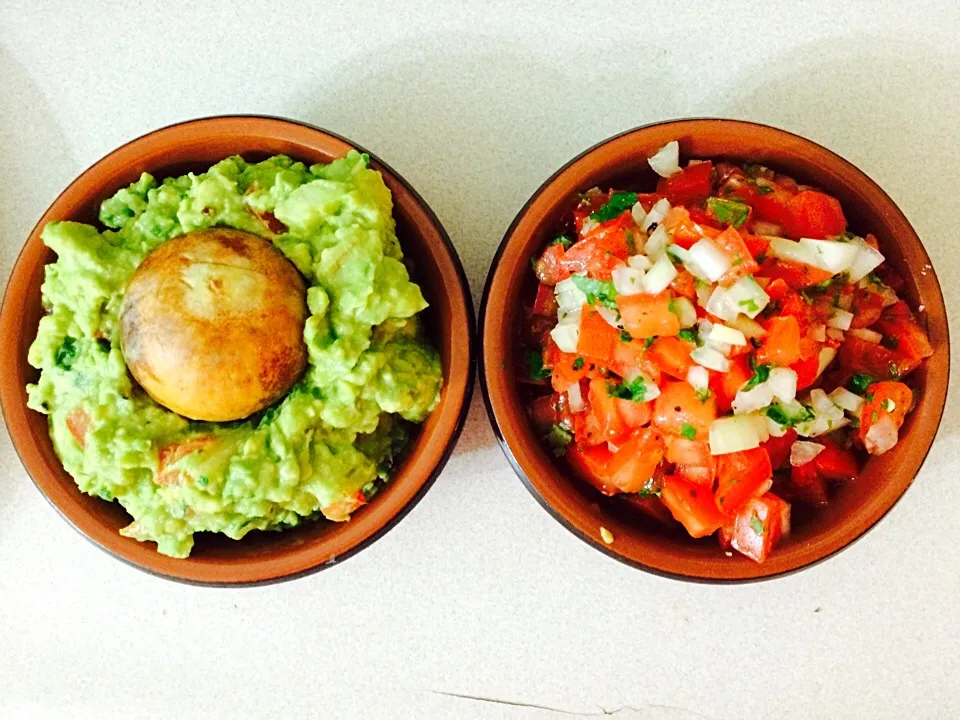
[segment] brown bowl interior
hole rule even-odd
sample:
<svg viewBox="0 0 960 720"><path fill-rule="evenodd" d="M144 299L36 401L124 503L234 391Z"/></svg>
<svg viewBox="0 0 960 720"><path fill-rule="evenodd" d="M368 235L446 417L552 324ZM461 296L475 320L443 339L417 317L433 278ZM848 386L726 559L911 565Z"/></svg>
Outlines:
<svg viewBox="0 0 960 720"><path fill-rule="evenodd" d="M65 518L90 539L119 558L151 572L190 582L224 584L264 582L300 574L334 563L369 543L403 516L442 469L463 424L471 387L473 310L460 263L440 224L423 202L391 169L372 159L393 194L397 232L414 274L430 304L423 324L443 357L444 385L439 406L425 422L391 482L347 523L313 522L282 532L254 532L238 542L212 533L199 533L191 556L181 561L157 554L154 543L140 543L117 534L131 520L120 505L82 494L59 463L49 437L46 417L26 408L25 384L35 382L39 373L25 362L42 313L40 295L44 266L56 257L40 240L41 229L51 220L71 220L96 223L100 202L148 171L158 178L200 171L235 153L253 162L281 152L308 164L333 160L354 147L347 141L310 127L277 119L253 117L228 117L194 121L156 131L114 151L80 176L51 206L33 230L13 270L0 317L0 393L5 419L19 455L36 484Z"/></svg>
<svg viewBox="0 0 960 720"><path fill-rule="evenodd" d="M644 569L689 579L712 580L743 580L772 576L807 566L840 550L868 530L893 506L914 479L936 434L945 401L949 369L948 332L945 309L938 281L917 235L893 201L862 172L833 153L803 138L766 126L726 120L691 120L663 123L634 130L603 143L571 162L544 184L519 215L505 237L491 271L481 307L482 355L482 382L495 429L509 460L539 502L573 532L603 551ZM521 307L532 298L536 284L528 264L575 201L575 194L591 187L653 188L656 179L645 159L674 138L680 142L681 158L724 158L763 163L830 192L840 200L853 231L875 233L888 263L905 271L905 298L912 308L923 307L919 315L926 324L935 353L910 379L921 391L916 409L909 417L902 432L903 441L887 454L869 460L859 478L839 487L826 509L811 513L797 512L794 531L762 566L738 555L726 557L714 539L698 541L651 525L620 498L606 498L573 477L569 470L544 452L525 413L512 368L517 367L517 328L523 321ZM615 541L608 546L599 538L601 525L612 532Z"/></svg>

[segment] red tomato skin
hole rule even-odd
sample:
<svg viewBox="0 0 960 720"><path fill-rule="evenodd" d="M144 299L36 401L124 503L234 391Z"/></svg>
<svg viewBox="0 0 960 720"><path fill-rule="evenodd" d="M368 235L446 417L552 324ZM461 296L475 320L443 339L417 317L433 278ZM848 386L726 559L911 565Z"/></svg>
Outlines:
<svg viewBox="0 0 960 720"><path fill-rule="evenodd" d="M682 524L690 535L695 538L704 537L712 534L723 525L726 517L717 510L713 494L708 487L696 485L674 475L669 475L664 478L661 490L661 499L676 520Z"/></svg>
<svg viewBox="0 0 960 720"><path fill-rule="evenodd" d="M620 490L609 483L609 477L608 466L613 456L606 444L588 446L573 442L567 448L565 458L577 476L595 488L603 494L610 496L618 494Z"/></svg>
<svg viewBox="0 0 960 720"><path fill-rule="evenodd" d="M698 398L696 392L690 384L684 381L666 382L661 388L661 393L654 401L654 413L651 421L664 432L682 435L686 427L692 428L695 433L695 437L687 439L707 439L710 425L717 416L716 406L712 397L702 400Z"/></svg>
<svg viewBox="0 0 960 720"><path fill-rule="evenodd" d="M552 244L546 248L535 264L535 273L538 279L541 283L549 286L553 286L570 276L570 272L562 266L561 261L564 254L564 248L559 244Z"/></svg>
<svg viewBox="0 0 960 720"><path fill-rule="evenodd" d="M584 304L581 311L577 351L580 356L594 360L602 365L608 365L612 362L616 346L621 342L619 330L608 323L594 306Z"/></svg>
<svg viewBox="0 0 960 720"><path fill-rule="evenodd" d="M713 165L711 161L703 162L689 165L679 173L669 178L661 178L658 182L657 193L667 198L672 205L694 205L705 200L711 195L712 185Z"/></svg>
<svg viewBox="0 0 960 720"><path fill-rule="evenodd" d="M553 287L540 282L532 309L532 314L536 316L555 316L558 308Z"/></svg>
<svg viewBox="0 0 960 720"><path fill-rule="evenodd" d="M762 448L720 455L717 459L718 487L716 493L717 510L727 515L736 514L750 498L762 495L769 489L772 478L772 468L770 459L766 450Z"/></svg>
<svg viewBox="0 0 960 720"><path fill-rule="evenodd" d="M609 475L609 482L623 492L638 493L653 476L663 458L664 448L663 436L654 428L641 428L634 431L631 435L619 448L608 465Z"/></svg>
<svg viewBox="0 0 960 720"><path fill-rule="evenodd" d="M804 190L792 197L788 206L788 216L783 225L788 235L798 239L804 237L815 239L825 239L844 233L847 224L839 202L835 198L815 190Z"/></svg>
<svg viewBox="0 0 960 720"><path fill-rule="evenodd" d="M786 430L785 434L780 438L772 436L765 442L761 445L768 453L771 466L774 470L778 469L786 465L789 459L792 445L798 439L798 433L791 428Z"/></svg>
<svg viewBox="0 0 960 720"><path fill-rule="evenodd" d="M784 526L784 517L789 518L789 505L771 493L768 493L762 497L748 500L735 518L735 527L731 543L732 547L756 562L763 563L780 539Z"/></svg>

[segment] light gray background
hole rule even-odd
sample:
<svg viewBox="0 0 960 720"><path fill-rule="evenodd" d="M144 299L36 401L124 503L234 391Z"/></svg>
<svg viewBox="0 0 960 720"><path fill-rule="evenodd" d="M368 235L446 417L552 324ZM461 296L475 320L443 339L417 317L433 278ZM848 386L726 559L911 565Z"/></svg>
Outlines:
<svg viewBox="0 0 960 720"><path fill-rule="evenodd" d="M664 580L620 565L578 541L540 509L513 475L490 431L477 393L459 449L430 493L396 529L345 565L287 584L248 590L200 590L152 578L115 561L81 538L57 516L26 477L4 433L0 433L0 716L151 717L551 718L572 715L626 718L960 718L960 487L957 398L953 391L939 438L914 486L880 526L842 555L798 575L759 585L711 587ZM0 2L0 275L4 283L21 244L41 212L76 174L116 146L157 127L198 116L242 112L284 115L334 129L384 157L420 191L445 224L466 266L476 300L499 238L530 193L572 155L616 132L650 121L683 116L727 116L772 123L819 141L861 167L893 196L918 230L936 266L954 319L960 307L958 169L960 165L960 5L956 2L624 2L282 2ZM445 692L495 699L508 704L452 697Z"/></svg>

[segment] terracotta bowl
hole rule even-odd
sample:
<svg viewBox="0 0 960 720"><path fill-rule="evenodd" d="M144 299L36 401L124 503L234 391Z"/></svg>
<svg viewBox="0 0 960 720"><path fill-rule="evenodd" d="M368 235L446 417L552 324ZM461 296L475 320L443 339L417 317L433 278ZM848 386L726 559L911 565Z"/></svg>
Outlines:
<svg viewBox="0 0 960 720"><path fill-rule="evenodd" d="M811 141L771 127L728 120L682 120L638 128L605 141L575 158L546 181L521 210L501 243L488 277L480 312L482 340L481 381L489 415L502 448L522 481L541 505L574 534L604 552L635 567L675 578L713 582L750 580L775 576L809 566L847 546L876 524L901 497L915 477L933 441L945 403L949 370L948 327L943 299L935 273L915 231L885 192L853 165ZM902 429L902 441L889 453L869 460L859 478L840 487L826 508L807 517L798 513L792 535L783 541L764 564L758 564L737 554L727 558L714 538L698 540L652 526L621 498L606 498L574 477L568 467L545 452L525 412L514 376L519 348L517 329L522 323L522 307L531 302L537 285L528 261L542 249L563 216L573 208L576 194L592 187L653 188L656 179L645 160L670 140L679 140L682 158L724 158L762 163L821 188L839 198L853 231L876 234L888 263L902 270L907 284L903 294L912 309L920 306L935 353L911 378L921 391L918 405ZM611 531L615 541L608 545L601 539L601 526Z"/></svg>
<svg viewBox="0 0 960 720"><path fill-rule="evenodd" d="M439 405L422 427L394 477L374 499L347 523L311 522L284 532L254 532L238 542L211 533L199 533L189 559L174 559L158 554L153 543L142 543L122 537L117 531L131 521L120 505L82 494L59 462L49 437L46 417L26 408L25 384L36 381L38 373L25 361L42 313L40 295L45 265L56 257L40 240L41 229L52 220L73 220L95 223L100 202L148 171L159 178L204 170L227 156L238 154L253 162L281 152L306 163L328 162L359 146L328 132L282 119L237 116L200 119L155 131L119 148L88 169L61 194L37 223L16 263L5 294L0 319L0 393L5 421L21 460L41 492L74 527L114 557L152 573L184 582L219 585L264 583L298 576L330 566L368 546L392 527L417 503L444 467L463 426L471 395L474 357L473 307L461 263L441 224L422 198L396 173L372 155L372 166L380 171L393 194L398 236L431 308L425 314L425 328L442 355L445 382Z"/></svg>

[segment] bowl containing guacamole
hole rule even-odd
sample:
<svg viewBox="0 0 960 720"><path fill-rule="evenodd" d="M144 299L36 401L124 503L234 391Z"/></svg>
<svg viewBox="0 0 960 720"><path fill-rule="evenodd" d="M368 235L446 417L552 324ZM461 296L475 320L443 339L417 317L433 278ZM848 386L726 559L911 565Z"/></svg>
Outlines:
<svg viewBox="0 0 960 720"><path fill-rule="evenodd" d="M351 142L319 129L270 117L224 117L188 122L153 132L107 155L70 185L39 221L14 268L0 315L0 364L10 369L0 386L5 421L26 468L41 491L75 528L116 557L164 577L196 583L245 584L275 581L331 566L371 543L408 512L439 474L462 428L473 382L473 310L460 262L442 227L421 198L391 169Z"/></svg>

